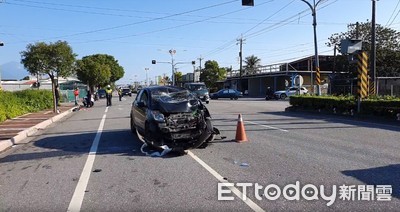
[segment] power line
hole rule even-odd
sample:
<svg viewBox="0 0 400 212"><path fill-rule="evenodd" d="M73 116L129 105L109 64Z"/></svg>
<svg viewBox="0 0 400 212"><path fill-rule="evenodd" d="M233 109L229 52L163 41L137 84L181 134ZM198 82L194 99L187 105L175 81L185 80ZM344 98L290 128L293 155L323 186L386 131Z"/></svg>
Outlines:
<svg viewBox="0 0 400 212"><path fill-rule="evenodd" d="M106 31L122 28L128 27L130 26L142 24L157 21L162 20L173 17L200 11L220 6L232 3L237 1L239 0L234 0L230 1L205 7L187 11L164 16L162 17L155 18L148 20L140 21L121 25L93 30L88 31L84 32L76 33L68 35L54 37L52 38L47 38L47 40L50 39L58 39L68 37L76 36L80 35L89 34Z"/></svg>
<svg viewBox="0 0 400 212"><path fill-rule="evenodd" d="M297 18L298 15L304 14L304 15L300 16L300 18L302 18L310 14L309 10L307 8L299 13L288 18L280 22L269 27L264 28L256 32L250 34L245 37L250 38L256 37L262 34L272 31L276 29L284 26L294 21L294 20L291 19ZM336 0L318 9L319 10L323 9L337 2L339 0ZM326 0L324 3L329 1L330 0ZM305 14L303 13L307 13Z"/></svg>
<svg viewBox="0 0 400 212"><path fill-rule="evenodd" d="M113 40L131 37L140 36L146 35L169 30L183 27L199 23L216 18L228 15L239 12L245 10L250 9L248 8L243 8L245 9L241 9L229 12L216 16L210 17L206 19L200 20L185 24L175 26L151 31L147 32L129 35L117 37L103 39L93 40L89 42L97 42ZM85 43L90 43L88 42L82 42Z"/></svg>
<svg viewBox="0 0 400 212"><path fill-rule="evenodd" d="M400 12L400 8L399 10L395 16L390 23L389 25L387 22L386 26L391 26L396 19ZM396 10L400 3L400 1L398 1L398 2L395 9L392 14L389 20L387 21L389 22Z"/></svg>
<svg viewBox="0 0 400 212"><path fill-rule="evenodd" d="M294 2L296 0L293 0L287 4L283 7L279 9L279 10L268 17L262 21L251 28L242 34L245 34L249 32L257 27L263 23L268 20L272 17L280 12Z"/></svg>

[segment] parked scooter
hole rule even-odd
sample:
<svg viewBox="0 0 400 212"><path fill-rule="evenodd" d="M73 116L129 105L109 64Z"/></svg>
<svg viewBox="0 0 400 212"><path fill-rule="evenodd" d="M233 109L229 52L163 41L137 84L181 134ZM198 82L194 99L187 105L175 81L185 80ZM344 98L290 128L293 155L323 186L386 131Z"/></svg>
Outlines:
<svg viewBox="0 0 400 212"><path fill-rule="evenodd" d="M94 99L92 95L90 102L88 100L86 96L84 97L83 98L83 105L86 107L93 107L94 105Z"/></svg>
<svg viewBox="0 0 400 212"><path fill-rule="evenodd" d="M277 99L274 94L274 93L269 86L267 89L265 100L268 100Z"/></svg>
<svg viewBox="0 0 400 212"><path fill-rule="evenodd" d="M265 98L265 100L269 100L278 99L272 94L267 94Z"/></svg>

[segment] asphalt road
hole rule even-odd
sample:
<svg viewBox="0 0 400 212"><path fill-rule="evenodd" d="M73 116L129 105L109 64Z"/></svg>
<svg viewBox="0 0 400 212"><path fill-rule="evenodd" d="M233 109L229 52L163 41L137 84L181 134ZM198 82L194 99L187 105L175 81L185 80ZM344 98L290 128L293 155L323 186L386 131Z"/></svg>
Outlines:
<svg viewBox="0 0 400 212"><path fill-rule="evenodd" d="M289 105L287 101L263 101L262 99L216 100L207 105L214 119L214 124L226 138L217 140L204 149L191 150L188 154L182 156L172 153L161 158L147 156L141 152L141 142L129 131L129 112L133 97L126 97L120 102L114 97L113 104L107 110L105 100L97 101L93 108L73 113L68 119L52 126L39 135L32 138L30 143L15 147L0 157L0 211L141 211L286 211L290 210L317 211L343 210L354 211L400 211L400 127L363 122L316 114L286 113L283 109ZM241 143L234 142L238 113L242 114L249 142ZM233 183L236 187L231 189L237 194L220 194L224 197L234 197L233 201L218 201L218 186L219 182ZM298 189L288 189L290 196L298 196L300 200L287 200L282 193L276 200L272 200L278 189L271 185L276 185L283 192L285 185L299 183ZM377 201L383 197L389 197L375 194L380 185L391 185L391 190L390 201ZM248 187L246 193L238 183L257 183L263 187L257 196L254 187ZM325 200L321 194L330 196L334 190L336 185L336 193L333 204L327 206L329 200ZM349 191L354 200L344 200L339 198ZM362 187L368 189L373 188L374 192L362 192ZM353 186L350 190L341 189L342 185ZM243 193L247 194L245 201L239 198ZM224 192L231 192L228 187L222 186ZM264 195L264 189L267 185L270 189Z"/></svg>

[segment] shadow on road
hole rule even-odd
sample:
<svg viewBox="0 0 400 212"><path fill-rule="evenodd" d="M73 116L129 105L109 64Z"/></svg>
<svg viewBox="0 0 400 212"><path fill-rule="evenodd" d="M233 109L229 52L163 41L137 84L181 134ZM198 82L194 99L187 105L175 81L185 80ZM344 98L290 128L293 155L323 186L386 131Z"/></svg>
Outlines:
<svg viewBox="0 0 400 212"><path fill-rule="evenodd" d="M394 164L386 166L367 169L354 170L350 170L342 171L343 174L347 176L353 177L363 182L368 185L392 185L392 196L396 198L400 199L400 164Z"/></svg>
<svg viewBox="0 0 400 212"><path fill-rule="evenodd" d="M57 158L60 160L71 158L84 156L88 154L92 145L93 141L96 136L96 132L85 132L65 135L60 135L48 134L49 136L36 141L32 142L32 146L26 145L12 154L0 159L0 164L19 161L38 160L46 158ZM103 131L100 140L96 155L107 155L132 156L147 156L140 151L143 144L136 135L132 134L129 130L114 130L112 131ZM172 152L161 158L169 158L179 156L182 154Z"/></svg>

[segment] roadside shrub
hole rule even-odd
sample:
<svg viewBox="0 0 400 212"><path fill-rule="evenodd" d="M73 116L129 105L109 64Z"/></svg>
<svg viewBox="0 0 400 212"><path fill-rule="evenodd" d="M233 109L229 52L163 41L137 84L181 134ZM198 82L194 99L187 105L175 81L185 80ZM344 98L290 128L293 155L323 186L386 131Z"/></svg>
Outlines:
<svg viewBox="0 0 400 212"><path fill-rule="evenodd" d="M353 97L347 96L309 96L299 95L297 96L292 96L289 101L292 106L304 109L319 110L321 110L332 111L335 107L337 112L343 112L348 111L352 109L354 109L355 104L355 100Z"/></svg>
<svg viewBox="0 0 400 212"><path fill-rule="evenodd" d="M292 107L297 108L308 110L318 110L330 112L335 108L337 113L349 113L351 109L356 110L357 108L357 101L355 97L351 96L309 96L301 95L299 96L294 96L290 97L290 103ZM371 97L362 101L361 106L361 114L390 117L394 119L399 112L400 114L400 98L389 96L371 96Z"/></svg>
<svg viewBox="0 0 400 212"><path fill-rule="evenodd" d="M52 107L52 96L51 91L45 90L25 90L21 91L12 92L4 91L0 91L0 123L8 119L14 118L21 115L31 112L36 112L42 110L47 109Z"/></svg>

